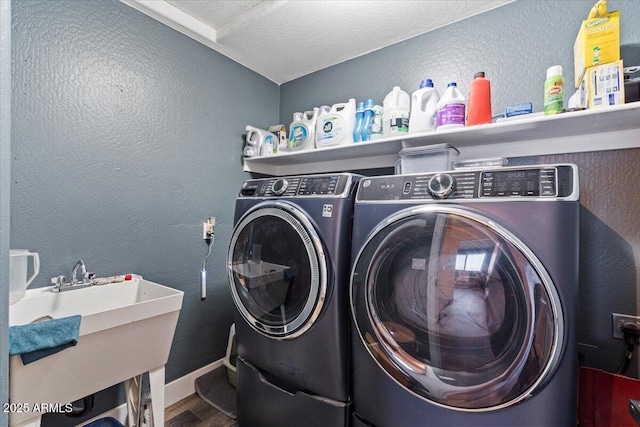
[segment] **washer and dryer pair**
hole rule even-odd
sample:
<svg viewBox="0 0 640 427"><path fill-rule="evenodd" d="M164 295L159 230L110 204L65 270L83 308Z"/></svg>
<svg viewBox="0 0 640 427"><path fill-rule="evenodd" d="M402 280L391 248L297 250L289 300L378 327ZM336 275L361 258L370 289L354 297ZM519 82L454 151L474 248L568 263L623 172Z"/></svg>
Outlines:
<svg viewBox="0 0 640 427"><path fill-rule="evenodd" d="M237 401L239 426L404 427L480 425L575 425L577 358L575 323L578 286L578 179L576 166L564 164L469 170L361 179L354 201L349 194L357 178L348 174L254 180L244 183L236 210L237 224L231 243L229 265L232 291L238 310L236 322L239 357Z"/></svg>

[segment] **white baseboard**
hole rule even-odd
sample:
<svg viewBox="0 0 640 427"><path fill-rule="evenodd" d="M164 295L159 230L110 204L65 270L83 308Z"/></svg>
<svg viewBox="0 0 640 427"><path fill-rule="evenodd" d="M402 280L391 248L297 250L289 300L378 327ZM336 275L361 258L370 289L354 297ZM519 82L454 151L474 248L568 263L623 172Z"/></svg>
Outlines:
<svg viewBox="0 0 640 427"><path fill-rule="evenodd" d="M195 379L219 367L223 366L223 358L214 362L173 381L165 386L165 407L168 407L181 400L195 393Z"/></svg>
<svg viewBox="0 0 640 427"><path fill-rule="evenodd" d="M194 383L197 378L223 365L223 358L196 370L165 385L165 408L170 406L196 392ZM127 416L127 407L125 403L99 415L79 425L84 426L99 419L107 417L111 417L125 424Z"/></svg>

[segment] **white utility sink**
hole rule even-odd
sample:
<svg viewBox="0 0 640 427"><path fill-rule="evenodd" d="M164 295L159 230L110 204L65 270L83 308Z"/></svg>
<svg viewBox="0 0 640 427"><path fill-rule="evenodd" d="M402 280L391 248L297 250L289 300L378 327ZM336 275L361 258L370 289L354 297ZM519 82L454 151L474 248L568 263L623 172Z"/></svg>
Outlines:
<svg viewBox="0 0 640 427"><path fill-rule="evenodd" d="M10 326L27 324L44 316L61 318L78 314L82 316L78 344L24 366L20 356L10 356L9 387L10 401L31 408L45 404L62 405L79 399L149 371L155 423L164 420L164 366L167 362L183 298L183 292L145 280L138 275L131 275L131 280L54 293L50 287L27 290L25 298L10 306L9 317ZM11 412L9 426L39 425L41 412Z"/></svg>

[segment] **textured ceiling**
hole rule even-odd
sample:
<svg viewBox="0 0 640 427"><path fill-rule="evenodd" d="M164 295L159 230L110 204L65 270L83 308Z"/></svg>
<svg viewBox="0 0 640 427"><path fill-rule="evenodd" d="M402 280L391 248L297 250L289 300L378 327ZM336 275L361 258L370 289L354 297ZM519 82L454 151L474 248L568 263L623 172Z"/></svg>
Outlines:
<svg viewBox="0 0 640 427"><path fill-rule="evenodd" d="M415 0L411 1L347 0L234 1L206 0L120 0L131 6L178 30L279 84L286 82L336 64L508 3L515 0Z"/></svg>

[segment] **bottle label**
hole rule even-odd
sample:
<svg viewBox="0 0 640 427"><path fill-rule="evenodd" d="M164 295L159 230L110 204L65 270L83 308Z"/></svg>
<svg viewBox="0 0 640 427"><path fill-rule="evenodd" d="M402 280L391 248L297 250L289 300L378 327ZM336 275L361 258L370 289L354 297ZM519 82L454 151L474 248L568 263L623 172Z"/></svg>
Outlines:
<svg viewBox="0 0 640 427"><path fill-rule="evenodd" d="M308 130L306 126L300 125L295 125L291 127L288 145L288 150L295 150L303 148L308 138Z"/></svg>
<svg viewBox="0 0 640 427"><path fill-rule="evenodd" d="M402 113L397 113L393 112L389 114L390 133L394 133L403 132L407 133L409 128L409 119L408 114Z"/></svg>
<svg viewBox="0 0 640 427"><path fill-rule="evenodd" d="M557 113L563 111L563 102L564 98L563 87L564 83L562 79L560 78L548 82L545 88L544 105L544 112L548 115Z"/></svg>
<svg viewBox="0 0 640 427"><path fill-rule="evenodd" d="M371 136L374 138L382 136L383 130L383 119L382 115L383 113L381 108L376 111L374 109L374 117L373 117L370 125L369 134Z"/></svg>
<svg viewBox="0 0 640 427"><path fill-rule="evenodd" d="M465 124L465 103L453 103L451 104L447 104L442 107L438 109L437 116L437 120L438 126L454 124L461 125Z"/></svg>
<svg viewBox="0 0 640 427"><path fill-rule="evenodd" d="M344 121L342 117L338 116L329 116L321 119L316 138L316 143L319 145L329 145L337 142L342 136L344 128Z"/></svg>
<svg viewBox="0 0 640 427"><path fill-rule="evenodd" d="M269 156L277 153L278 143L276 139L273 135L266 135L260 147L260 156Z"/></svg>

